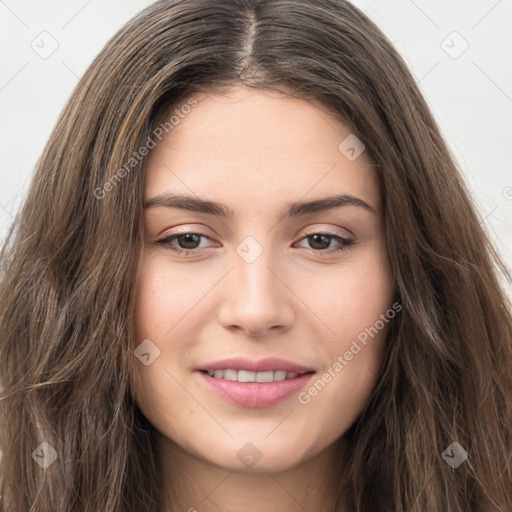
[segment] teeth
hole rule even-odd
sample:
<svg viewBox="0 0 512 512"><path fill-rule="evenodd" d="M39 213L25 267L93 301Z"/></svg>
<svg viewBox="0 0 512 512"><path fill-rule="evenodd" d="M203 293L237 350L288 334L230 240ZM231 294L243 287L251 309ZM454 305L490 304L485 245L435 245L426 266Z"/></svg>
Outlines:
<svg viewBox="0 0 512 512"><path fill-rule="evenodd" d="M208 370L207 372L211 377L220 378L231 381L236 381L245 383L252 382L264 383L269 382L282 381L288 379L292 379L298 376L299 374L295 372L287 372L283 370L259 372L254 372L243 370L226 369L224 370Z"/></svg>
<svg viewBox="0 0 512 512"><path fill-rule="evenodd" d="M242 370L238 371L238 381L241 382L256 382L256 374L257 373L248 371L247 371Z"/></svg>
<svg viewBox="0 0 512 512"><path fill-rule="evenodd" d="M287 375L286 371L275 371L274 374L274 381L281 381L286 379L286 375Z"/></svg>
<svg viewBox="0 0 512 512"><path fill-rule="evenodd" d="M224 379L232 381L234 381L238 380L237 372L236 370L228 369L229 370L224 370Z"/></svg>
<svg viewBox="0 0 512 512"><path fill-rule="evenodd" d="M256 382L273 382L274 378L274 372L272 371L269 371L265 372L258 372L256 375Z"/></svg>

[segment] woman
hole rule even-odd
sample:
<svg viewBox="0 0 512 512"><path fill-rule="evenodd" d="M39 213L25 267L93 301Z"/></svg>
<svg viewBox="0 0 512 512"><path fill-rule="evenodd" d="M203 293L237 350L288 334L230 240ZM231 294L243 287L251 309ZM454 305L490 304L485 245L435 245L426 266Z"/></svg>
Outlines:
<svg viewBox="0 0 512 512"><path fill-rule="evenodd" d="M499 283L499 272L510 278L481 226L463 182L436 125L406 66L379 29L348 1L251 0L247 1L165 0L142 11L109 42L84 75L63 112L41 158L27 198L2 253L0 375L2 381L0 491L5 512L33 510L176 511L180 510L455 511L504 511L512 509L512 323L510 305Z"/></svg>

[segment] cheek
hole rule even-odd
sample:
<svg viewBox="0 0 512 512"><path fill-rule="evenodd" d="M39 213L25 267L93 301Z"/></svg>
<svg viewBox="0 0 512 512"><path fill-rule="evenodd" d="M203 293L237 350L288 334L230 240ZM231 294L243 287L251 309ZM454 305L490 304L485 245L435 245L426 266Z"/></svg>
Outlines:
<svg viewBox="0 0 512 512"><path fill-rule="evenodd" d="M170 435L174 435L173 423L169 418L178 411L184 412L187 408L187 399L175 378L177 372L172 363L181 359L181 344L174 339L173 343L166 342L181 326L174 327L178 319L182 318L190 308L182 293L183 284L179 282L179 275L176 271L172 272L162 259L153 258L149 254L144 261L140 274L137 288L134 321L135 337L134 348L144 340L149 339L160 353L148 366L137 360L134 362L136 383L133 389L134 399L143 413L157 429ZM151 346L150 351L155 349Z"/></svg>
<svg viewBox="0 0 512 512"><path fill-rule="evenodd" d="M303 402L316 402L314 407L329 404L336 410L342 409L353 421L365 405L376 383L383 359L389 326L396 314L392 304L394 289L393 281L385 249L376 245L373 250L359 253L359 257L352 260L323 282L323 294L320 286L310 287L308 297L316 304L316 308L325 324L329 326L330 334L323 340L322 347L324 365L317 378L306 391Z"/></svg>
<svg viewBox="0 0 512 512"><path fill-rule="evenodd" d="M308 386L298 395L298 400L312 420L310 427L318 440L330 439L332 442L348 430L364 410L377 383L382 366L390 320L386 323L379 318L381 313L388 311L390 305L386 304L377 316L372 316L363 309L356 318L352 317L339 321L336 339L324 345L325 364Z"/></svg>
<svg viewBox="0 0 512 512"><path fill-rule="evenodd" d="M165 259L153 257L157 255L148 255L142 267L137 288L135 312L135 331L137 340L149 338L160 344L169 336L169 331L173 329L178 319L182 318L197 300L195 290L199 285L199 279L196 284L192 275L184 282L182 274L177 270L171 267Z"/></svg>
<svg viewBox="0 0 512 512"><path fill-rule="evenodd" d="M135 371L137 378L135 398L145 415L153 419L160 417L162 404L169 410L178 406L184 409L186 400L182 389L173 377L178 375L181 370L189 367L189 352L193 351L196 341L199 337L200 324L194 321L199 310L198 301L205 292L205 277L199 273L185 272L169 264L168 260L160 255L146 254L140 273L136 293L133 350L144 340L151 340L149 351L159 355L147 366L141 362L135 360ZM168 400L173 397L172 406Z"/></svg>
<svg viewBox="0 0 512 512"><path fill-rule="evenodd" d="M385 247L376 243L370 247L353 254L343 263L321 274L317 273L314 279L302 281L300 292L302 297L307 297L307 303L322 321L327 328L326 332L325 347L331 354L338 353L354 338L375 324L387 310L391 307L394 293L394 284ZM380 326L379 331L384 327Z"/></svg>
<svg viewBox="0 0 512 512"><path fill-rule="evenodd" d="M155 325L160 325L163 320L163 308L157 304L163 304L162 299L162 291L160 283L164 275L161 275L157 280L158 272L158 267L152 262L146 259L143 264L140 272L139 277L136 295L135 316L135 325L136 339L148 338L152 339L155 338L153 330Z"/></svg>
<svg viewBox="0 0 512 512"><path fill-rule="evenodd" d="M372 325L379 319L380 315L385 313L391 305L394 292L394 284L386 248L382 241L375 245L372 251L367 251L359 264L347 281L347 293L344 297L344 309L340 313L343 324L351 327L350 331L352 335L356 335L354 329L362 330Z"/></svg>

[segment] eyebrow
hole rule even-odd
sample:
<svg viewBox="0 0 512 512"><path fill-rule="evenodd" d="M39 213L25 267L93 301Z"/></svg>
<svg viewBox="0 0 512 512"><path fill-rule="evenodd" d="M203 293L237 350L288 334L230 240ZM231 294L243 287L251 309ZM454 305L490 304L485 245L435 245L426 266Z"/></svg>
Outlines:
<svg viewBox="0 0 512 512"><path fill-rule="evenodd" d="M179 195L167 193L163 193L148 200L144 203L144 209L159 207L175 208L190 211L218 216L226 218L234 216L234 211L225 205L217 202L202 199L188 195ZM363 200L352 195L344 194L340 194L305 202L298 201L288 204L283 212L279 215L279 220L291 217L297 217L347 206L358 207L374 213L376 213L373 207Z"/></svg>

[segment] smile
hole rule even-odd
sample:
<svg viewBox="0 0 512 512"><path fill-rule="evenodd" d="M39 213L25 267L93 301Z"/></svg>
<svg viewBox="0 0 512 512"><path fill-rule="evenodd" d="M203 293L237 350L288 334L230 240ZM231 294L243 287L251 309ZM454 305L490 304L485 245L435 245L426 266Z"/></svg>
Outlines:
<svg viewBox="0 0 512 512"><path fill-rule="evenodd" d="M240 407L255 408L271 407L285 400L300 391L316 372L311 368L293 363L282 359L272 358L256 361L243 358L231 358L209 364L197 369L196 373L208 390L225 401Z"/></svg>
<svg viewBox="0 0 512 512"><path fill-rule="evenodd" d="M207 371L208 375L211 377L223 379L230 381L235 381L247 383L252 382L262 383L283 381L288 379L292 379L298 376L300 373L292 372L288 372L284 370L257 372L243 370L227 369L225 370L211 370Z"/></svg>

